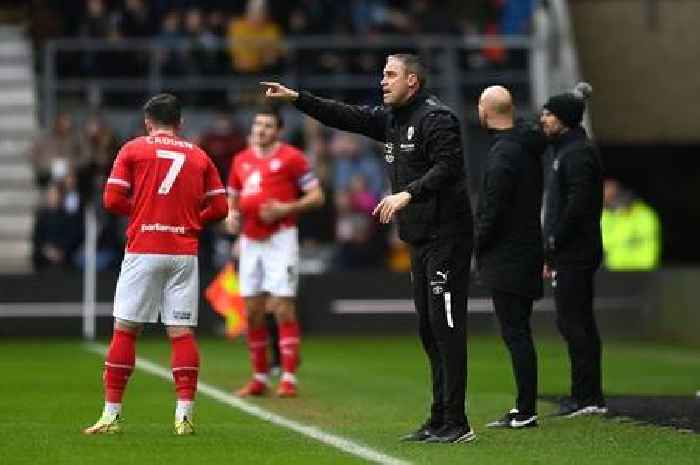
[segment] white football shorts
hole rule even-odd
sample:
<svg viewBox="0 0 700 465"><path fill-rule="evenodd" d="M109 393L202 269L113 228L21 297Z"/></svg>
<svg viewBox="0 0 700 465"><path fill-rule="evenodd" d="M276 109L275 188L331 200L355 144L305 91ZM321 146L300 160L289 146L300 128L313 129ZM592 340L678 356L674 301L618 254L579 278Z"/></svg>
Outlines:
<svg viewBox="0 0 700 465"><path fill-rule="evenodd" d="M297 292L299 272L298 273L299 256L298 232L296 228L283 228L263 240L256 240L245 236L241 236L239 273L240 277L240 289L242 297L251 297L266 293L279 297L295 297Z"/></svg>
<svg viewBox="0 0 700 465"><path fill-rule="evenodd" d="M123 320L142 323L156 323L160 314L161 322L169 326L196 326L198 318L199 284L198 261L196 256L186 255L146 254L126 253L122 263L115 293L114 306L114 317Z"/></svg>

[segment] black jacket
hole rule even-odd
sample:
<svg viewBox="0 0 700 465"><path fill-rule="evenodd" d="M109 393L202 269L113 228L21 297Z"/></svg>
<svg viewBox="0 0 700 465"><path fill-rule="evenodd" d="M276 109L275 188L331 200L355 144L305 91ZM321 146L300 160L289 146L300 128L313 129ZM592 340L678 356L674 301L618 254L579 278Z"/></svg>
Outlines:
<svg viewBox="0 0 700 465"><path fill-rule="evenodd" d="M540 298L543 292L542 273L544 258L542 247L541 216L543 184L543 174L541 158L546 146L544 138L537 125L527 122L519 122L514 129L508 130L491 131L493 139L486 161L475 219L475 241L477 264L481 280L488 288L533 298Z"/></svg>
<svg viewBox="0 0 700 465"><path fill-rule="evenodd" d="M602 258L602 239L600 225L603 203L603 183L602 164L597 150L589 140L583 128L579 127L566 132L553 143L553 156L547 179L547 188L544 229L546 260L555 267L595 268L600 265Z"/></svg>
<svg viewBox="0 0 700 465"><path fill-rule="evenodd" d="M381 106L373 107L354 106L317 97L302 91L294 104L297 108L327 125L347 131L359 133L385 143L385 163L393 194L407 190L411 195L411 202L398 213L399 238L414 244L441 238L460 236L471 242L472 230L472 221L459 120L452 110L427 92L421 91L406 105L396 109Z"/></svg>

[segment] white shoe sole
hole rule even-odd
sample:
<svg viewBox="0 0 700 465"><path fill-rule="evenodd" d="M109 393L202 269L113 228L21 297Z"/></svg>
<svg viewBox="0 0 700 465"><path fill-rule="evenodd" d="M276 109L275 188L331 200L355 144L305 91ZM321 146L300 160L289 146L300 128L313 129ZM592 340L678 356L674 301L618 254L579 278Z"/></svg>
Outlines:
<svg viewBox="0 0 700 465"><path fill-rule="evenodd" d="M452 442L455 443L467 443L472 441L476 439L476 435L473 431L469 431L469 432L460 437L454 441Z"/></svg>
<svg viewBox="0 0 700 465"><path fill-rule="evenodd" d="M571 413L566 416L568 418L573 418L581 416L606 415L608 411L607 407L588 406Z"/></svg>

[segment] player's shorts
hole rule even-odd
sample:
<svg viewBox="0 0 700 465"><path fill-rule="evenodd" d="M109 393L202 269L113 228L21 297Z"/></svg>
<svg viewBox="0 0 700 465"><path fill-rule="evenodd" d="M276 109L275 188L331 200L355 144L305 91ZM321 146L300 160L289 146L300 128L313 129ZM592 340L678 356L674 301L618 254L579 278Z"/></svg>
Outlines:
<svg viewBox="0 0 700 465"><path fill-rule="evenodd" d="M191 255L135 254L127 253L123 260L116 288L114 303L114 317L123 320L142 323L156 323L160 314L161 322L169 326L196 326L198 317L199 278L197 257Z"/></svg>
<svg viewBox="0 0 700 465"><path fill-rule="evenodd" d="M296 297L298 282L299 249L298 240L298 232L296 228L283 228L264 240L255 240L245 236L241 236L239 273L240 279L240 292L243 297L251 297L266 293L279 297Z"/></svg>

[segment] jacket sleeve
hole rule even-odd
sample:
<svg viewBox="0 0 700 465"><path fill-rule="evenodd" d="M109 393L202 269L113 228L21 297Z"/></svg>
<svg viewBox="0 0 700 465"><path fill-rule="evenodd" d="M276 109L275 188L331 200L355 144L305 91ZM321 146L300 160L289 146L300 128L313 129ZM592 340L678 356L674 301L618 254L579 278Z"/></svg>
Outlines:
<svg viewBox="0 0 700 465"><path fill-rule="evenodd" d="M580 150L570 154L564 160L563 167L564 175L562 188L566 194L566 206L562 212L554 232L554 237L548 238L548 244L550 249L558 249L565 246L576 232L575 229L581 218L585 217L593 207L593 197L596 179L596 171L593 160L587 156L585 150Z"/></svg>
<svg viewBox="0 0 700 465"><path fill-rule="evenodd" d="M484 180L479 197L479 206L476 216L476 228L475 240L477 250L487 250L496 238L506 209L513 192L515 171L510 158L502 149L489 155L484 174Z"/></svg>
<svg viewBox="0 0 700 465"><path fill-rule="evenodd" d="M328 99L320 98L306 91L300 91L298 99L294 103L296 108L326 125L342 130L361 134L381 142L386 140L387 111L381 106L370 107L351 105Z"/></svg>
<svg viewBox="0 0 700 465"><path fill-rule="evenodd" d="M431 192L437 191L454 180L458 179L463 172L464 164L460 124L455 116L445 112L436 112L428 114L423 122L423 128L425 153L429 158L432 165L428 171L420 178L412 182L407 186L406 191L410 193L412 201L421 199Z"/></svg>

